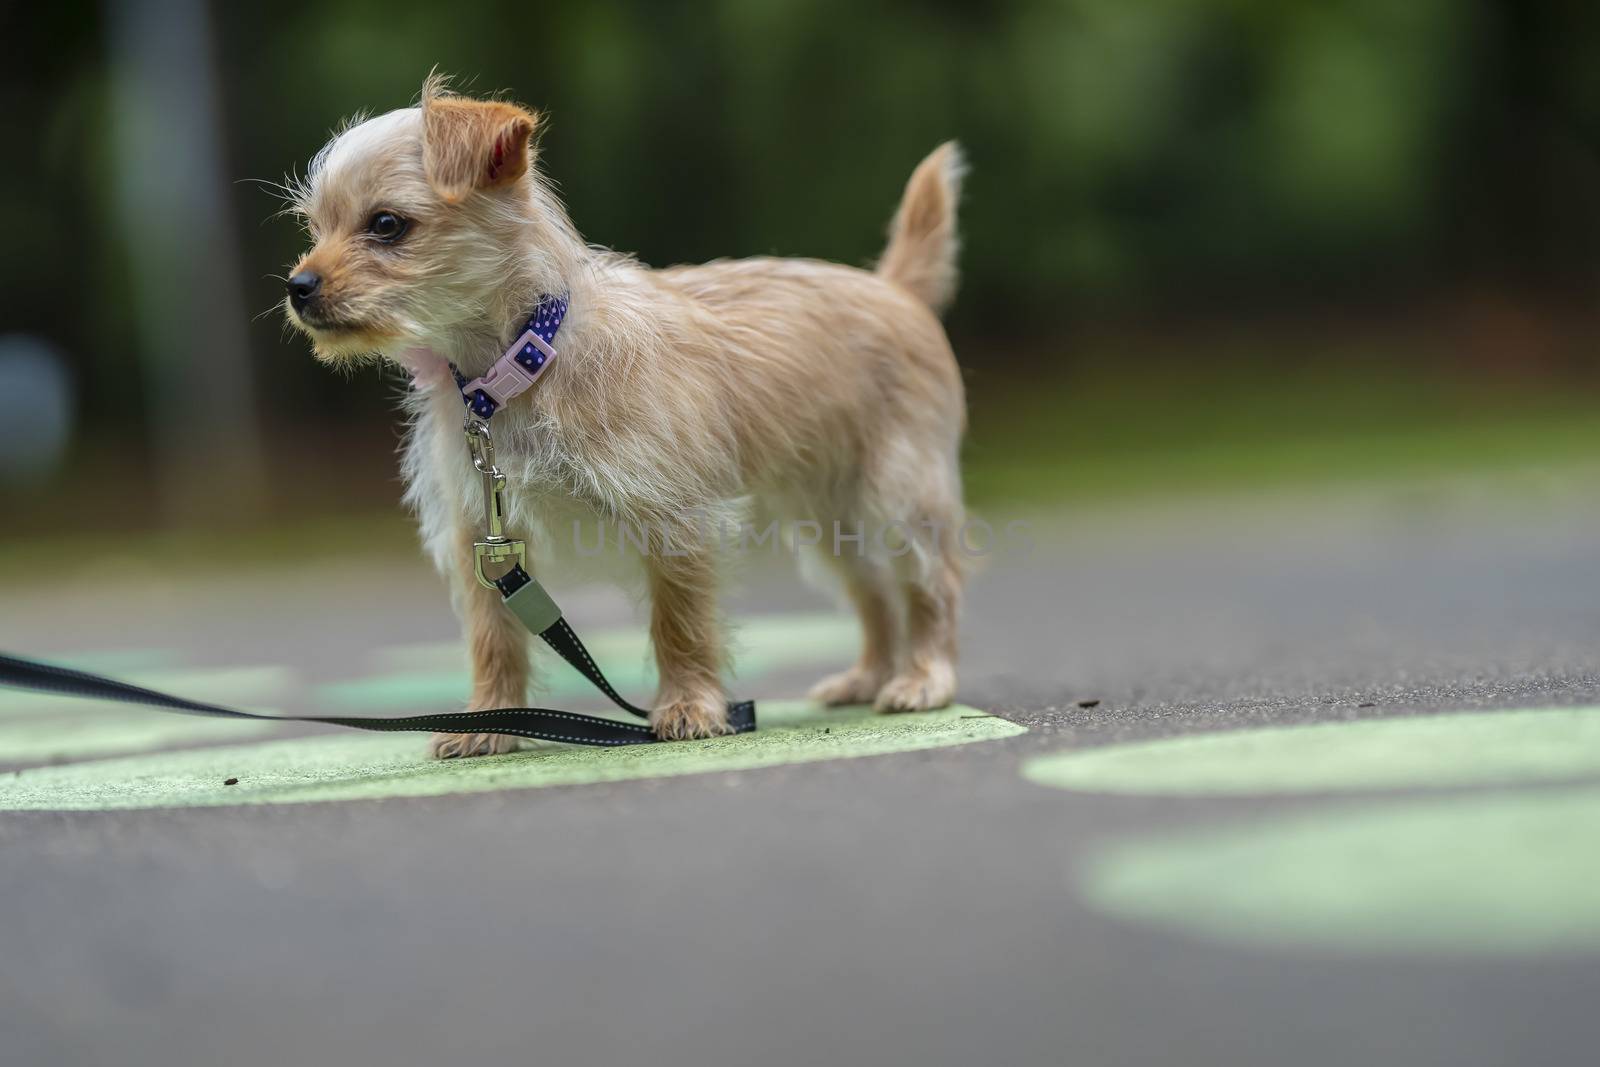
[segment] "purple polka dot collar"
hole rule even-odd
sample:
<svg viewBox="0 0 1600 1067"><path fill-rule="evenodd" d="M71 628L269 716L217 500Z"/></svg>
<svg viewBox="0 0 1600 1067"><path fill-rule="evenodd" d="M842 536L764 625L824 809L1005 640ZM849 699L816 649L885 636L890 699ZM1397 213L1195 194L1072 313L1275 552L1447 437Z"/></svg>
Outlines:
<svg viewBox="0 0 1600 1067"><path fill-rule="evenodd" d="M461 392L465 406L479 419L488 420L508 401L529 389L557 355L552 343L568 309L569 297L546 296L542 297L527 321L523 330L507 349L503 356L481 376L469 381L453 363L450 370Z"/></svg>

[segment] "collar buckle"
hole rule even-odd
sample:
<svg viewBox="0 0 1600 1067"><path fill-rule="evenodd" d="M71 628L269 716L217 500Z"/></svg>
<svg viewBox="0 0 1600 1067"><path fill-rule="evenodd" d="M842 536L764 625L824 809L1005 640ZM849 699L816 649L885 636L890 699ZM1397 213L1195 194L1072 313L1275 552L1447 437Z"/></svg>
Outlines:
<svg viewBox="0 0 1600 1067"><path fill-rule="evenodd" d="M498 361L481 377L467 384L463 392L481 390L499 406L529 389L544 371L556 354L555 349L529 328L517 338Z"/></svg>
<svg viewBox="0 0 1600 1067"><path fill-rule="evenodd" d="M557 354L551 343L566 314L569 298L547 297L541 299L522 331L504 353L482 376L470 381L451 363L450 367L469 412L481 420L489 420L507 401L530 389Z"/></svg>

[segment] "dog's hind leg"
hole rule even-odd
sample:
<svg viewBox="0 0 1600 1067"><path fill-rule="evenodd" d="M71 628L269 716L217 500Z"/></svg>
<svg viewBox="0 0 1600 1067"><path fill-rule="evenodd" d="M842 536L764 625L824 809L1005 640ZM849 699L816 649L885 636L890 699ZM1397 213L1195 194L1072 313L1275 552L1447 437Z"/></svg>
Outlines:
<svg viewBox="0 0 1600 1067"><path fill-rule="evenodd" d="M935 564L930 575L906 582L908 632L907 653L905 666L876 693L875 706L881 711L913 711L944 707L952 701L956 686L957 623L961 594L960 568L942 560Z"/></svg>
<svg viewBox="0 0 1600 1067"><path fill-rule="evenodd" d="M906 642L898 672L878 691L874 704L880 711L917 711L947 706L955 696L958 623L964 579L964 563L959 542L963 513L958 495L940 492L921 508L915 521L917 528L931 536L918 536L911 551L895 557L906 601Z"/></svg>
<svg viewBox="0 0 1600 1067"><path fill-rule="evenodd" d="M472 534L464 530L456 534L456 564L447 576L467 637L473 681L468 711L523 706L526 700L530 669L527 631L504 604L498 591L482 588L473 577ZM515 750L520 740L512 735L439 733L432 736L431 753L440 759L499 754Z"/></svg>
<svg viewBox="0 0 1600 1067"><path fill-rule="evenodd" d="M822 679L809 692L809 698L829 705L870 704L894 672L894 659L900 625L895 602L896 591L893 573L884 561L863 554L823 556L843 580L845 590L858 615L862 632L862 647L858 661L849 669Z"/></svg>

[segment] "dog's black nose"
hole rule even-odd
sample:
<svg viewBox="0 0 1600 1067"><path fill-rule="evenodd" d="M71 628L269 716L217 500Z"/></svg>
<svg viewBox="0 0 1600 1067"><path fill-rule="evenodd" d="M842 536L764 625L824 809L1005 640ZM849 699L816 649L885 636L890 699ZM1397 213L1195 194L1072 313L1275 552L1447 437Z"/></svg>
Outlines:
<svg viewBox="0 0 1600 1067"><path fill-rule="evenodd" d="M322 280L319 274L309 271L301 271L290 277L287 282L287 290L292 306L298 311L303 310L319 290Z"/></svg>

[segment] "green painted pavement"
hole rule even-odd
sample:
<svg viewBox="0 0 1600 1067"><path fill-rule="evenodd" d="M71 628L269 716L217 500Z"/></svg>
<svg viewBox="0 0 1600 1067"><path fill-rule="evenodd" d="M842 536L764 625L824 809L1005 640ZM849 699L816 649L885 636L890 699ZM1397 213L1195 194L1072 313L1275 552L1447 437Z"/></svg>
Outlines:
<svg viewBox="0 0 1600 1067"><path fill-rule="evenodd" d="M175 745L236 741L273 732L278 727L270 722L205 718L179 715L151 714L136 709L107 712L82 712L64 720L58 715L0 720L0 763L12 764L88 758L118 753L146 751Z"/></svg>
<svg viewBox="0 0 1600 1067"><path fill-rule="evenodd" d="M434 671L401 671L327 683L314 687L313 703L331 714L367 712L385 712L435 708L441 705L457 708L471 689L470 671L463 669ZM575 674L558 676L557 668L551 667L546 672L533 703L540 706L591 697L595 692L590 682ZM607 664L604 668L609 679L621 691L638 693L654 689L654 673L639 665L628 667ZM559 671L570 671L563 665Z"/></svg>
<svg viewBox="0 0 1600 1067"><path fill-rule="evenodd" d="M280 700L296 681L296 673L289 668L278 666L142 670L116 675L121 680L148 688L169 692L199 701L259 708L263 703ZM0 716L21 715L69 714L80 711L103 711L110 705L104 700L62 696L0 686Z"/></svg>
<svg viewBox="0 0 1600 1067"><path fill-rule="evenodd" d="M277 724L182 715L108 702L0 689L0 765L95 757L115 753L144 751L173 745L233 741L259 736L277 730ZM128 680L151 688L174 692L194 699L271 712L289 690L295 674L278 666L214 670L147 671L131 676Z"/></svg>
<svg viewBox="0 0 1600 1067"><path fill-rule="evenodd" d="M795 662L857 651L858 627L848 616L828 612L792 613L744 616L732 621L730 640L735 659L742 665L752 653L758 657L779 657ZM374 653L373 662L383 670L443 671L460 669L465 663L465 649L459 640L390 646ZM649 657L646 625L642 624L586 631L582 636L591 653L609 669L610 661L644 663ZM534 642L535 651L548 653L541 643Z"/></svg>
<svg viewBox="0 0 1600 1067"><path fill-rule="evenodd" d="M1319 793L1378 789L1573 781L1600 775L1600 707L1399 717L1190 735L1055 753L1027 761L1022 773L1035 783L1083 792L1141 795L1227 796Z"/></svg>
<svg viewBox="0 0 1600 1067"><path fill-rule="evenodd" d="M0 779L0 810L95 810L298 803L423 796L533 788L750 769L774 765L876 755L994 740L1026 732L1024 727L962 706L921 714L879 715L866 708L823 709L806 702L760 702L761 729L757 733L701 741L607 749L538 743L504 756L444 761L427 759L422 735L341 733L331 735L120 758L26 770Z"/></svg>
<svg viewBox="0 0 1600 1067"><path fill-rule="evenodd" d="M1118 918L1214 941L1335 954L1407 953L1493 955L1600 953L1600 789L1580 788L1341 808L1108 846L1090 861L1080 874L1080 890L1091 907Z"/></svg>
<svg viewBox="0 0 1600 1067"><path fill-rule="evenodd" d="M369 676L332 682L316 687L313 703L330 711L351 712L397 711L459 702L471 687L460 641L403 646L382 650L373 658L380 671ZM842 616L829 614L757 615L733 628L738 677L748 681L787 667L849 659L856 652L859 639L855 625ZM585 643L617 689L646 696L655 689L656 677L644 628L638 628L600 630L585 638ZM593 688L542 645L535 648L541 666L538 702L568 701L592 696ZM738 678L729 682L730 691L738 692Z"/></svg>
<svg viewBox="0 0 1600 1067"><path fill-rule="evenodd" d="M118 674L175 668L182 660L176 650L160 648L124 648L98 650L76 654L59 661L63 665L97 673Z"/></svg>

